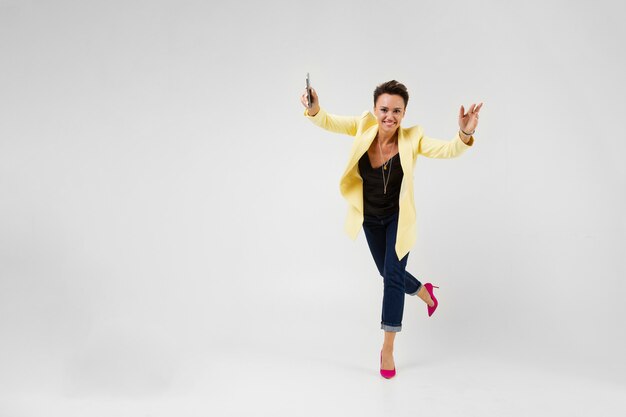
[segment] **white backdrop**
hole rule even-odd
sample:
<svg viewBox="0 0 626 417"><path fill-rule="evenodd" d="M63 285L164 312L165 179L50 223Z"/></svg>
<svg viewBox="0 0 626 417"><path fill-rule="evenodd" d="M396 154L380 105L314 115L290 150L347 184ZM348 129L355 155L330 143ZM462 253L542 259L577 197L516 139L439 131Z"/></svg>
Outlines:
<svg viewBox="0 0 626 417"><path fill-rule="evenodd" d="M625 103L624 5L617 1L437 2L318 1L304 2L111 1L107 2L0 0L0 390L7 398L18 394L144 396L183 392L199 385L216 383L218 375L195 369L194 362L219 363L221 352L240 352L241 358L263 349L332 359L336 348L375 358L382 342L380 323L382 285L362 232L354 243L342 231L347 208L338 188L352 139L319 129L303 117L299 97L308 71L324 108L335 114L355 115L372 108L372 92L377 84L394 78L409 87L410 99L403 125L421 124L429 136L448 140L456 133L458 106L484 101L474 147L457 160L419 159L415 168L418 240L409 257L408 269L424 282L439 284L440 309L429 319L424 305L407 296L403 324L395 346L407 357L449 356L492 357L623 384L626 367L625 305L626 169L622 161Z"/></svg>

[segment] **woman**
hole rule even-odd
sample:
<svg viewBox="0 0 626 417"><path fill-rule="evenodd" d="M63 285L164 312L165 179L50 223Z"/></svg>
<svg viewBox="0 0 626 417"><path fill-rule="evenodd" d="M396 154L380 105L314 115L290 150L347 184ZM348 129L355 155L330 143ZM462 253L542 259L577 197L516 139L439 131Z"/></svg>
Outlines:
<svg viewBox="0 0 626 417"><path fill-rule="evenodd" d="M374 114L367 111L356 117L331 115L320 107L317 92L311 88L311 105L309 106L306 89L300 99L305 108L304 115L317 125L329 131L355 136L348 165L341 179L340 190L350 205L346 223L346 231L354 240L362 226L376 265L384 283L381 326L384 331L384 341L380 356L380 372L383 377L390 378L396 374L393 352L395 336L401 329L405 294L416 295L426 303L429 317L439 305L433 293L433 288L439 288L429 283L423 284L406 270L409 251L415 241L416 218L413 193L413 169L418 155L434 158L452 158L460 155L474 143L473 135L478 123L479 114L482 104L472 104L466 113L461 105L458 118L459 131L451 141L444 141L425 136L420 126L405 128L401 127L409 97L406 87L393 79L378 86L374 91Z"/></svg>

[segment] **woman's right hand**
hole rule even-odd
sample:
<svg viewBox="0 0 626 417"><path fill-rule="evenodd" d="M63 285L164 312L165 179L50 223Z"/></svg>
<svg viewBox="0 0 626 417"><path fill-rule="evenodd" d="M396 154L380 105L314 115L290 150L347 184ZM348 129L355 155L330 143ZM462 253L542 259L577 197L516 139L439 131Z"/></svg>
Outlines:
<svg viewBox="0 0 626 417"><path fill-rule="evenodd" d="M305 88L305 90L301 97L301 101L304 107L307 108L307 112L310 116L314 116L318 113L320 109L318 96L315 90L311 87L312 106L309 109L308 102L307 92Z"/></svg>

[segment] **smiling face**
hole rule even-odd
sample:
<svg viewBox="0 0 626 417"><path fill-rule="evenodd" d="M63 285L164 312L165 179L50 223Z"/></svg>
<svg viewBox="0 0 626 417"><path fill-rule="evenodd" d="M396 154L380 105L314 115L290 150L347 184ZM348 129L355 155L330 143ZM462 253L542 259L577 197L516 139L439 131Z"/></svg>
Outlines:
<svg viewBox="0 0 626 417"><path fill-rule="evenodd" d="M374 113L377 119L380 131L384 133L393 134L400 125L400 123L405 114L405 106L404 99L399 95L392 95L386 93L379 95L374 108Z"/></svg>

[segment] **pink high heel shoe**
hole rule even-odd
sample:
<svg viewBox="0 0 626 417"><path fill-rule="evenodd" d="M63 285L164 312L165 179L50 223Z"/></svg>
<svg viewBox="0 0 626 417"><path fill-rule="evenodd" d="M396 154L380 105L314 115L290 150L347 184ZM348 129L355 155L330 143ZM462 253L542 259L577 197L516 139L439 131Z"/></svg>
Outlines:
<svg viewBox="0 0 626 417"><path fill-rule="evenodd" d="M433 290L433 288L440 288L437 286L435 286L430 283L425 283L424 286L430 295L434 303L433 307L427 306L427 308L429 317L432 316L438 305L438 302L434 295Z"/></svg>
<svg viewBox="0 0 626 417"><path fill-rule="evenodd" d="M395 376L396 374L396 372L395 365L393 370L386 370L382 369L382 351L381 349L380 356L380 373L384 378L389 379Z"/></svg>

